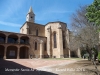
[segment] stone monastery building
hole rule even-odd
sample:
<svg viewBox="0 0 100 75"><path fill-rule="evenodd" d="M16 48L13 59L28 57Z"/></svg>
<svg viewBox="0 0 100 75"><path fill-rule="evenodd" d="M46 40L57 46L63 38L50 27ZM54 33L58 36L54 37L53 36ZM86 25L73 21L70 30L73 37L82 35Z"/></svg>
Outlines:
<svg viewBox="0 0 100 75"><path fill-rule="evenodd" d="M20 33L8 32L4 31L0 31L0 58L7 59L16 59L33 58L63 58L70 57L70 51L68 47L69 43L69 29L68 31L67 27L66 23L64 23L59 21L55 22L50 22L45 25L35 23L35 15L32 9L32 7L30 7L29 12L28 12L26 17L26 21L22 26L20 29Z"/></svg>

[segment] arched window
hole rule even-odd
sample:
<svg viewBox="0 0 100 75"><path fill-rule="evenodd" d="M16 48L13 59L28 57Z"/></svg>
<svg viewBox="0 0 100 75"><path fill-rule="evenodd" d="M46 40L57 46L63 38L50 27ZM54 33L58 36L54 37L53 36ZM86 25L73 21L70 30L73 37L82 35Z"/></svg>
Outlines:
<svg viewBox="0 0 100 75"><path fill-rule="evenodd" d="M65 36L63 36L63 49L67 48L65 46Z"/></svg>
<svg viewBox="0 0 100 75"><path fill-rule="evenodd" d="M36 36L38 36L38 29L36 29Z"/></svg>
<svg viewBox="0 0 100 75"><path fill-rule="evenodd" d="M65 33L66 32L62 31L62 35L63 45L63 49L65 49L66 48L65 43L66 45L65 40Z"/></svg>
<svg viewBox="0 0 100 75"><path fill-rule="evenodd" d="M44 51L46 51L46 43L44 43Z"/></svg>
<svg viewBox="0 0 100 75"><path fill-rule="evenodd" d="M0 37L0 42L4 42L5 40L5 38L4 37Z"/></svg>
<svg viewBox="0 0 100 75"><path fill-rule="evenodd" d="M8 38L8 43L17 43L16 38Z"/></svg>
<svg viewBox="0 0 100 75"><path fill-rule="evenodd" d="M35 50L37 50L37 42L35 42Z"/></svg>
<svg viewBox="0 0 100 75"><path fill-rule="evenodd" d="M53 36L54 42L54 48L57 48L57 44L56 37L56 33L55 31Z"/></svg>

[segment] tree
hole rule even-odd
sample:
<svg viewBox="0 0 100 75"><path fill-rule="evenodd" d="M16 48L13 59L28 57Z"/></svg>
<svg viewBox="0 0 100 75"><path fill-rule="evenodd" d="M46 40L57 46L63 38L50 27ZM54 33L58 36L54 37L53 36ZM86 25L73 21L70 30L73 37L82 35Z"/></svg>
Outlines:
<svg viewBox="0 0 100 75"><path fill-rule="evenodd" d="M78 41L74 40L76 39L74 35L72 34L75 32L70 31L69 35L70 41L69 39L70 43L69 41L70 49L72 50L76 50L78 45Z"/></svg>
<svg viewBox="0 0 100 75"><path fill-rule="evenodd" d="M90 60L94 59L92 57L93 53L95 56L95 52L94 54L95 51L93 51L98 49L94 49L96 45L98 45L99 36L98 35L97 30L97 26L93 24L95 23L93 23L89 22L87 17L84 15L88 12L86 10L87 6L82 6L84 7L80 6L80 7L77 11L76 9L76 13L73 14L71 18L71 25L73 29L72 29L74 33L73 32L76 42L77 40L78 47L85 47L85 48L89 54ZM98 70L96 65L94 61L95 60L92 61L95 66L97 72L98 74Z"/></svg>
<svg viewBox="0 0 100 75"><path fill-rule="evenodd" d="M78 41L78 45L80 48L83 44L85 48L86 47L88 53L89 53L91 59L92 54L91 53L91 48L92 48L96 45L98 45L98 41L99 39L97 31L97 27L93 25L93 23L88 22L88 20L86 16L85 15L87 11L86 10L87 6L82 6L84 7L80 6L80 9L76 10L76 13L73 14L71 18L71 24L73 29L72 29L76 38L75 40Z"/></svg>
<svg viewBox="0 0 100 75"><path fill-rule="evenodd" d="M87 11L86 15L89 21L94 23L95 25L100 26L100 0L94 0L94 2L90 5L87 7Z"/></svg>
<svg viewBox="0 0 100 75"><path fill-rule="evenodd" d="M78 41L77 41L75 36L72 34L75 32L70 31L69 34L69 39L70 37L69 42L70 49L71 51L76 52L78 45ZM74 52L74 54L75 55L71 54L72 58L73 56L75 57L76 56Z"/></svg>

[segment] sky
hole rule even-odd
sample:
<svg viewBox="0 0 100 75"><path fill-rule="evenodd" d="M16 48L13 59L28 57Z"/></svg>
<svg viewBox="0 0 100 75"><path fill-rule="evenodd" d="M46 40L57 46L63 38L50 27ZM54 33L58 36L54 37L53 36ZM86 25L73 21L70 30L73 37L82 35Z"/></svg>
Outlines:
<svg viewBox="0 0 100 75"><path fill-rule="evenodd" d="M69 29L71 28L70 23L71 23L71 19L70 18L73 13L75 13L75 11L79 8L80 4L82 6L91 4L94 1L92 0L0 0L0 31L16 32L18 33L20 32L20 28L26 21L26 16L29 10L30 6L32 6L33 11L35 15L35 23L42 24L44 25L48 23L48 22L52 22L59 21L67 23L68 30Z"/></svg>

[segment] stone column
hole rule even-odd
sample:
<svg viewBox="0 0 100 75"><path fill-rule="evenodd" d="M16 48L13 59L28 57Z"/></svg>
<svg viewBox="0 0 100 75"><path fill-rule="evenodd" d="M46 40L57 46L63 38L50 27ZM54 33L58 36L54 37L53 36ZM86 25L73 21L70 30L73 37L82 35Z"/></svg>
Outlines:
<svg viewBox="0 0 100 75"><path fill-rule="evenodd" d="M21 58L19 57L20 49L18 47L17 54L17 59Z"/></svg>
<svg viewBox="0 0 100 75"><path fill-rule="evenodd" d="M69 37L69 31L66 27L66 44L68 52L69 59L70 57L71 59L71 54L69 42L70 38Z"/></svg>
<svg viewBox="0 0 100 75"><path fill-rule="evenodd" d="M64 57L63 50L63 42L62 38L63 40L62 33L62 28L60 24L58 27L58 38L56 39L58 39L57 43L57 47L60 53L58 54L60 54L59 58L63 58Z"/></svg>
<svg viewBox="0 0 100 75"><path fill-rule="evenodd" d="M81 57L81 52L79 46L78 48L77 55L80 59Z"/></svg>
<svg viewBox="0 0 100 75"><path fill-rule="evenodd" d="M46 29L48 30L47 43L47 52L49 56L50 57L51 57L50 44L50 39L51 35L50 37L51 33L51 28L49 27Z"/></svg>
<svg viewBox="0 0 100 75"><path fill-rule="evenodd" d="M66 38L68 46L69 46L69 42L70 38L69 37L69 31L66 27Z"/></svg>
<svg viewBox="0 0 100 75"><path fill-rule="evenodd" d="M40 40L40 58L43 58L43 54L44 56L43 51L43 42L44 41Z"/></svg>
<svg viewBox="0 0 100 75"><path fill-rule="evenodd" d="M8 36L6 36L5 41L6 44L8 41Z"/></svg>
<svg viewBox="0 0 100 75"><path fill-rule="evenodd" d="M18 44L20 44L20 37L18 37Z"/></svg>
<svg viewBox="0 0 100 75"><path fill-rule="evenodd" d="M6 57L7 47L5 45L4 56L3 58L6 59Z"/></svg>
<svg viewBox="0 0 100 75"><path fill-rule="evenodd" d="M71 58L71 54L70 49L68 50L69 54L69 58Z"/></svg>

